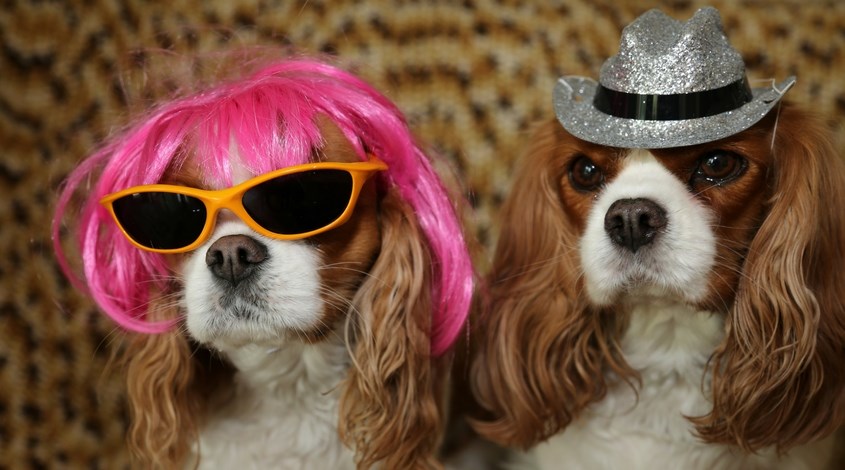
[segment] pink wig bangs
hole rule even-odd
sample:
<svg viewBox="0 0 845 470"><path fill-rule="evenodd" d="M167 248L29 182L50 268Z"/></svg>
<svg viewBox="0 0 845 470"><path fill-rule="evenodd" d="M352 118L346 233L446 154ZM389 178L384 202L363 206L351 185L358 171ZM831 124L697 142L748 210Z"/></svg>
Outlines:
<svg viewBox="0 0 845 470"><path fill-rule="evenodd" d="M433 293L435 304L432 321L432 353L439 356L451 346L466 321L473 289L473 271L457 213L426 155L415 143L404 118L395 105L360 78L331 65L309 59L290 59L273 63L244 80L226 83L160 106L95 152L70 174L61 191L52 228L54 246L60 266L78 289L86 290L69 265L59 237L63 219L73 217L88 292L104 312L126 329L143 333L159 333L173 327L176 321L154 322L146 318L151 289L164 290L171 275L162 255L136 249L125 239L99 202L104 195L133 186L160 182L168 169L177 170L191 154L212 187L231 186L230 154L236 145L242 163L255 175L308 161L322 139L314 118L319 114L327 116L337 124L364 160L370 151L389 165L385 179L414 210L433 255ZM76 192L86 191L80 215L68 214L68 205Z"/></svg>

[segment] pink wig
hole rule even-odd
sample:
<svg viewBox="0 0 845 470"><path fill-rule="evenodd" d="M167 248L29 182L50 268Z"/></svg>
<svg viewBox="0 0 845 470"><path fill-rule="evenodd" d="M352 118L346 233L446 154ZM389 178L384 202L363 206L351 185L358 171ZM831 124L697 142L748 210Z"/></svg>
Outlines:
<svg viewBox="0 0 845 470"><path fill-rule="evenodd" d="M414 209L433 255L435 309L432 320L432 354L441 355L455 340L466 319L472 293L473 271L456 211L425 154L414 141L402 114L393 103L359 78L333 66L313 60L293 59L274 62L246 79L223 84L162 105L104 145L70 174L60 195L52 228L54 245L61 266L77 287L82 287L70 269L59 239L59 231L72 196L102 169L84 201L77 228L84 274L90 294L103 311L128 330L145 333L161 333L175 324L146 321L150 286L163 286L169 274L162 255L139 250L126 241L98 201L104 195L136 185L158 183L168 168L179 168L192 148L209 186L231 186L229 155L233 141L245 166L256 174L307 162L322 139L314 117L325 114L337 124L364 160L370 151L388 164L385 180Z"/></svg>

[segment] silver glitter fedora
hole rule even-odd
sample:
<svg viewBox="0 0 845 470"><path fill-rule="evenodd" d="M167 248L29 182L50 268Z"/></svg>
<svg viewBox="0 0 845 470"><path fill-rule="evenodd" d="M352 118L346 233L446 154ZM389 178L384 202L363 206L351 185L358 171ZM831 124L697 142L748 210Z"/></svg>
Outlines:
<svg viewBox="0 0 845 470"><path fill-rule="evenodd" d="M618 54L608 59L601 68L599 82L585 77L567 76L559 79L554 89L553 100L556 116L567 131L584 140L608 146L630 148L663 148L693 145L720 139L747 129L765 116L796 81L794 77L763 88L751 88L746 77L744 61L725 36L718 11L709 7L700 9L685 23L672 19L657 9L646 12L623 30Z"/></svg>

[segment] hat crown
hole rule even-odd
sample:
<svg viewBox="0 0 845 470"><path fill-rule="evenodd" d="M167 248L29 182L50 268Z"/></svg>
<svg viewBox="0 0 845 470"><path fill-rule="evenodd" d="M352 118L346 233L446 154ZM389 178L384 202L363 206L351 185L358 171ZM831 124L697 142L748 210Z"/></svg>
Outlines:
<svg viewBox="0 0 845 470"><path fill-rule="evenodd" d="M623 30L619 51L616 56L609 58L602 67L599 81L603 86L612 90L638 94L656 94L661 95L690 93L716 89L745 78L745 66L741 56L730 44L724 33L719 13L716 9L708 7L699 10L686 22L677 21L656 9L646 12Z"/></svg>

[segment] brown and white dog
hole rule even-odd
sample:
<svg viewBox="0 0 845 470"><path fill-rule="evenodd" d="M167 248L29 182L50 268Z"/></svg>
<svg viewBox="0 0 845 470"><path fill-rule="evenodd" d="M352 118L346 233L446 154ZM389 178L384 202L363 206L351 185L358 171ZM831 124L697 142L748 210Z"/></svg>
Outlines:
<svg viewBox="0 0 845 470"><path fill-rule="evenodd" d="M176 331L155 335L134 335L124 355L132 416L130 442L141 456L164 448L178 453L188 449L193 426L200 430L192 451L204 467L233 468L246 463L277 468L300 468L329 465L333 468L354 468L354 451L344 445L337 431L359 433L359 426L373 426L373 432L361 446L391 465L433 458L439 425L438 411L445 363L431 362L423 354L406 349L427 342L427 281L404 271L419 263L420 273L428 259L410 208L390 193L379 200L374 184L365 185L350 222L311 239L307 244L278 241L259 236L238 220L219 221L214 234L202 248L186 255L173 255L174 290L155 302L152 314L162 319L179 317L184 311L184 325ZM341 133L328 129L320 159L336 162L357 161L357 156ZM385 283L420 303L417 308L391 304L380 295ZM192 179L190 171L170 176L166 181L195 187L202 179ZM402 361L401 367L378 364L376 358L389 351ZM386 431L395 427L398 434L420 435L407 443ZM367 377L383 366L396 368L382 377ZM368 318L366 327L363 319L349 318L353 313ZM398 389L385 386L392 376ZM208 262L216 256L225 262ZM414 455L422 450L433 455Z"/></svg>
<svg viewBox="0 0 845 470"><path fill-rule="evenodd" d="M533 449L534 463L545 469L650 468L656 464L674 468L824 468L833 450L829 435L842 420L845 401L845 269L845 171L823 124L787 103L748 130L714 142L672 149L636 150L596 145L572 136L555 120L539 127L503 210L501 234L490 278L491 299L473 368L475 393L489 415L475 423L480 433L504 445Z"/></svg>
<svg viewBox="0 0 845 470"><path fill-rule="evenodd" d="M71 195L100 168L77 226L88 289L101 308L130 332L117 360L126 376L131 421L127 440L138 462L149 468L199 467L204 468L437 468L451 344L462 327L472 291L472 271L455 207L395 106L358 78L332 66L305 58L272 62L245 80L229 83L163 106L91 157L70 177L58 209L55 234ZM290 179L289 168L297 178L325 162L371 165L381 165L369 179L361 180L360 193L327 180ZM322 209L313 200L324 201L352 216L338 225L328 225L336 215L298 232L307 234L297 239L273 236L278 216L288 211L305 220ZM219 212L208 201L256 183L265 173L296 196L289 199L278 189L239 193ZM144 203L156 196L162 210L185 206L179 217L162 217ZM179 235L199 216L198 230L174 241L159 225L166 225ZM115 196L130 208L110 206L114 222L103 207ZM173 244L174 252L159 249L158 240Z"/></svg>
<svg viewBox="0 0 845 470"><path fill-rule="evenodd" d="M828 129L814 117L781 100L796 79L751 89L740 54L729 44L716 9L703 7L684 23L655 10L647 11L624 29L618 53L603 64L598 82L585 77L561 77L552 94L557 120L540 125L503 209L501 233L489 279L490 296L471 377L475 393L484 411L475 422L478 432L501 444L529 449L539 468L618 469L682 468L687 469L819 469L830 463L834 451L831 435L845 419L845 215L845 167L833 148Z"/></svg>

